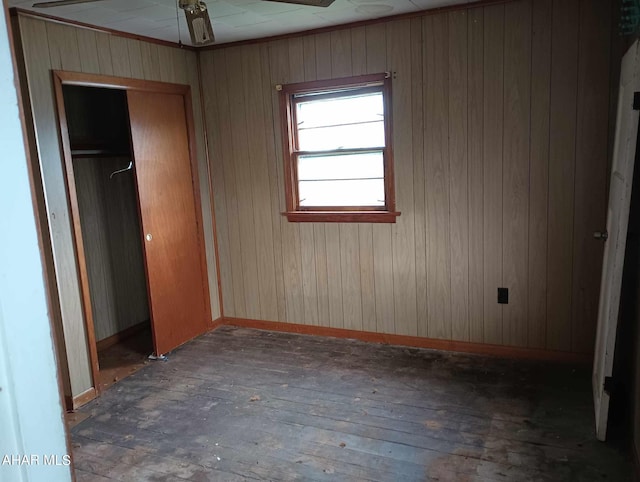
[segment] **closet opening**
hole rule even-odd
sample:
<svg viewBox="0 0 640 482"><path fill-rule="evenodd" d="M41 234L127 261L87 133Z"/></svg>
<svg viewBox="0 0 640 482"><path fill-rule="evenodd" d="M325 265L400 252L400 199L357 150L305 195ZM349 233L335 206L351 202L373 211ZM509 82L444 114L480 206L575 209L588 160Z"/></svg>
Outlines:
<svg viewBox="0 0 640 482"><path fill-rule="evenodd" d="M65 344L77 350L86 345L89 367L74 365L74 375L90 368L90 380L83 376L82 390L68 395L67 406L72 410L97 397L105 387L143 366L152 352L155 359L166 360L167 353L213 328L198 176L198 158L190 87L185 85L53 70L53 77L73 236L77 272L56 272L58 279L77 276L83 320L75 320L64 334ZM77 326L76 321L83 321L84 327Z"/></svg>
<svg viewBox="0 0 640 482"><path fill-rule="evenodd" d="M79 263L81 271L86 269L84 291L89 293L90 303L85 299L88 331L93 329L94 337L87 337L97 360L97 378L93 381L98 392L142 367L153 350L153 345L140 213L127 103L127 94L125 90L89 86L63 85L62 90L71 155L72 173L67 164L67 174L72 176L75 193L70 189L71 204L77 203L81 235L77 244L78 257L85 260Z"/></svg>

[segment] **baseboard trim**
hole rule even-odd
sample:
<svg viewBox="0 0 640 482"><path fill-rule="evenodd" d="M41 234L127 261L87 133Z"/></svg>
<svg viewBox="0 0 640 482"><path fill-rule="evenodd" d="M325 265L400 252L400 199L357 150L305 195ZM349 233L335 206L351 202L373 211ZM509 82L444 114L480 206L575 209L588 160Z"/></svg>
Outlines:
<svg viewBox="0 0 640 482"><path fill-rule="evenodd" d="M150 327L150 322L151 321L147 320L142 322L125 329L108 337L103 339L96 342L96 347L98 352L105 350L125 340L134 336L145 329Z"/></svg>
<svg viewBox="0 0 640 482"><path fill-rule="evenodd" d="M224 319L223 317L219 317L211 322L211 330L214 330L220 326L222 326L224 323Z"/></svg>
<svg viewBox="0 0 640 482"><path fill-rule="evenodd" d="M224 317L222 324L241 327L310 335L355 339L367 342L441 350L455 352L479 354L505 358L539 360L572 363L592 363L592 355L588 354L527 348L466 342L371 332L318 326L240 318Z"/></svg>
<svg viewBox="0 0 640 482"><path fill-rule="evenodd" d="M74 397L65 396L65 402L68 410L74 410L79 408L83 405L96 398L97 396L97 390L93 387L89 388L89 389Z"/></svg>

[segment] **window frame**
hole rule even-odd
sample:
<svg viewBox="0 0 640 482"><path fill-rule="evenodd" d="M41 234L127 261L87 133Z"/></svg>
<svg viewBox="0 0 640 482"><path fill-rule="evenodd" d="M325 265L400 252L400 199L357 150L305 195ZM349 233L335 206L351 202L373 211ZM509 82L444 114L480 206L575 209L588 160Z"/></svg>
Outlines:
<svg viewBox="0 0 640 482"><path fill-rule="evenodd" d="M391 78L389 73L375 74L288 84L276 87L280 92L280 120L282 133L285 185L286 211L282 213L291 222L356 222L395 223L400 213L396 211L393 160L392 129ZM298 132L296 118L296 94L318 93L316 95L334 98L344 93L331 91L346 89L368 89L381 91L383 95L385 146L372 148L357 148L320 151L302 151L298 149ZM298 158L303 155L366 153L367 152L381 152L383 157L385 204L381 206L300 206L298 188L299 184L298 173ZM346 90L344 96L350 91Z"/></svg>

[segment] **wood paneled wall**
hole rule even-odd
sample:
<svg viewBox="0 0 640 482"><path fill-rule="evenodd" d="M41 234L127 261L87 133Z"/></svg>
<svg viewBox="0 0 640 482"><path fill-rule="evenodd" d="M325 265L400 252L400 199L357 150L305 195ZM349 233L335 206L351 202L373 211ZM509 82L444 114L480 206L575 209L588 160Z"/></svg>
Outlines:
<svg viewBox="0 0 640 482"><path fill-rule="evenodd" d="M46 198L46 207L49 219L65 341L71 390L70 396L78 396L90 388L92 384L75 252L56 115L51 69L57 69L186 84L191 86L198 155L200 191L202 195L203 229L205 236L213 318L220 317L213 243L212 215L209 194L208 166L206 160L196 53L46 21L20 15L18 20L21 42L16 45L24 56L30 101L34 119L36 139Z"/></svg>
<svg viewBox="0 0 640 482"><path fill-rule="evenodd" d="M215 200L224 316L281 321L415 336L591 353L596 323L602 247L591 235L605 225L608 158L611 4L602 0L521 0L272 41L201 52L203 87ZM285 210L277 84L370 73L393 71L393 119L397 204L402 214L395 225L289 223L280 213ZM497 287L509 287L509 305L497 305Z"/></svg>
<svg viewBox="0 0 640 482"><path fill-rule="evenodd" d="M149 320L149 311L144 259L135 183L132 170L110 177L110 173L127 166L131 156L118 158L73 158L74 175L79 208L91 298L96 342L102 340L133 326Z"/></svg>

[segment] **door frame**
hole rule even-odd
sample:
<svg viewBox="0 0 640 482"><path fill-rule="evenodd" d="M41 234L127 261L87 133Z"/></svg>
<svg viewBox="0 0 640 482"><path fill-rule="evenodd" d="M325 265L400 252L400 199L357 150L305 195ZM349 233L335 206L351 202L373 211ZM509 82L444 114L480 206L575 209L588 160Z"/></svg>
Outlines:
<svg viewBox="0 0 640 482"><path fill-rule="evenodd" d="M184 100L194 201L196 210L197 234L200 244L199 255L206 298L207 321L211 324L211 310L203 225L195 129L191 92L191 87L187 85L67 71L52 70L60 138L64 163L65 181L69 206L72 215L74 250L81 290L81 304L84 320L94 390L88 393L86 398L72 402L74 409L99 395L103 391L99 379L99 364L89 285L89 280L80 217L67 119L64 102L63 89L64 85L104 88L131 91L140 91L181 95ZM140 237L144 255L144 244L141 231ZM149 282L147 274L147 289Z"/></svg>

